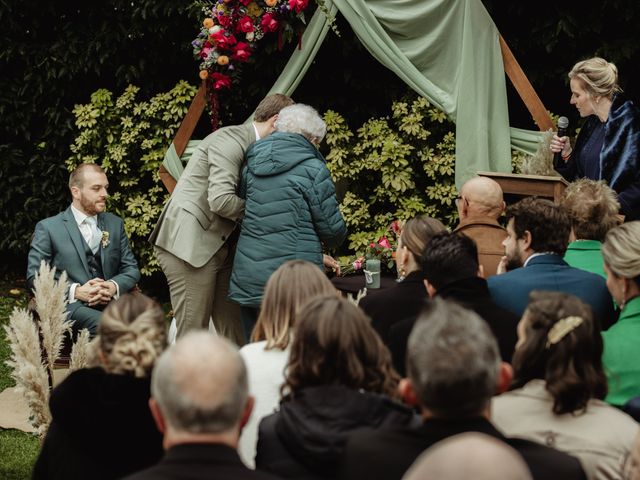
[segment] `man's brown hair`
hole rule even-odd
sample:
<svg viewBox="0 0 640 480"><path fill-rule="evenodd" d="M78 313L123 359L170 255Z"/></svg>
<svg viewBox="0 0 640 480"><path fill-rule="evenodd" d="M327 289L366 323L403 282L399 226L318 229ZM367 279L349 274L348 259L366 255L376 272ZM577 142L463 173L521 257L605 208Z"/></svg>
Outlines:
<svg viewBox="0 0 640 480"><path fill-rule="evenodd" d="M254 121L258 122L262 122L266 121L270 118L279 113L281 109L295 103L291 98L283 94L277 93L266 96L260 103L256 109L254 115Z"/></svg>
<svg viewBox="0 0 640 480"><path fill-rule="evenodd" d="M100 166L94 163L81 163L72 171L69 177L69 188L75 187L82 188L84 181L84 172L89 169L97 171L101 173L105 173L104 169Z"/></svg>
<svg viewBox="0 0 640 480"><path fill-rule="evenodd" d="M604 241L607 232L618 224L617 216L620 206L615 192L602 180L598 181L584 178L571 183L564 192L561 203L569 216L576 239Z"/></svg>
<svg viewBox="0 0 640 480"><path fill-rule="evenodd" d="M530 249L538 253L548 252L563 256L567 249L571 225L568 215L562 207L549 200L532 197L527 197L522 200L508 207L506 211L506 217L507 221L513 218L513 227L518 239L523 238L526 231L530 231L531 237Z"/></svg>

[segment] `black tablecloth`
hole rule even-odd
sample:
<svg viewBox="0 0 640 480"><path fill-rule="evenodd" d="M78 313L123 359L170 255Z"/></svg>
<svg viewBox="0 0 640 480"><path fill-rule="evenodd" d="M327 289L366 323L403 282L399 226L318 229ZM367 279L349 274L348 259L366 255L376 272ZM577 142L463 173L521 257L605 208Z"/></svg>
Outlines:
<svg viewBox="0 0 640 480"><path fill-rule="evenodd" d="M339 290L344 293L348 293L357 294L361 289L365 288L365 277L363 273L340 277L333 277L331 280L332 284ZM380 289L390 288L396 284L396 279L391 276L382 275L380 283Z"/></svg>

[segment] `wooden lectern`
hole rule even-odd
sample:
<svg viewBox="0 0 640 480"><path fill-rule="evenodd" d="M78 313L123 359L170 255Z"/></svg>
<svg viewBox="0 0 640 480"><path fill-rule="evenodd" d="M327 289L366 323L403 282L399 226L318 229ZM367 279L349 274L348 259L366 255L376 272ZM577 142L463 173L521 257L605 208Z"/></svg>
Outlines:
<svg viewBox="0 0 640 480"><path fill-rule="evenodd" d="M507 204L513 203L527 196L536 196L552 200L558 204L565 189L569 184L565 179L560 176L545 176L533 175L513 174L493 172L478 172L478 175L490 178L497 182L503 191L505 198Z"/></svg>

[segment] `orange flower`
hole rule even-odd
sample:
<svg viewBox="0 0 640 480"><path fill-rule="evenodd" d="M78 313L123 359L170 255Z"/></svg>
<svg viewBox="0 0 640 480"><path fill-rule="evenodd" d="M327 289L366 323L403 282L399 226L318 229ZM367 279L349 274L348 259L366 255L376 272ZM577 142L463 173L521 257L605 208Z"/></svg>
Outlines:
<svg viewBox="0 0 640 480"><path fill-rule="evenodd" d="M272 7L276 5L278 0L265 0L265 2L268 7Z"/></svg>
<svg viewBox="0 0 640 480"><path fill-rule="evenodd" d="M220 55L217 60L217 64L223 66L228 64L229 63L229 59L228 56L224 55Z"/></svg>
<svg viewBox="0 0 640 480"><path fill-rule="evenodd" d="M214 23L213 19L211 18L205 18L203 22L204 27L208 29L212 27L213 27Z"/></svg>
<svg viewBox="0 0 640 480"><path fill-rule="evenodd" d="M201 70L199 73L199 75L200 79L204 80L207 79L208 75L209 75L207 70Z"/></svg>

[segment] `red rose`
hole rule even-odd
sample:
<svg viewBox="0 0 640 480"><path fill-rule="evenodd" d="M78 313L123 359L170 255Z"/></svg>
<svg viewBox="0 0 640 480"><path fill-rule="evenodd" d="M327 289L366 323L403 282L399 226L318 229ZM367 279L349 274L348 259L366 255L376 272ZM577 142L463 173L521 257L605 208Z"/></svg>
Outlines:
<svg viewBox="0 0 640 480"><path fill-rule="evenodd" d="M219 90L225 88L231 88L231 79L229 76L216 72L214 72L211 76L214 82L214 89Z"/></svg>
<svg viewBox="0 0 640 480"><path fill-rule="evenodd" d="M250 57L251 51L249 44L244 42L240 42L234 47L234 52L233 59L243 62L248 61Z"/></svg>
<svg viewBox="0 0 640 480"><path fill-rule="evenodd" d="M246 15L241 18L238 21L237 27L237 31L240 31L245 33L252 32L254 31L254 27L252 19L247 15Z"/></svg>
<svg viewBox="0 0 640 480"><path fill-rule="evenodd" d="M228 27L231 25L232 21L231 17L227 16L223 13L219 13L217 18L218 20L219 25L220 25L224 27Z"/></svg>
<svg viewBox="0 0 640 480"><path fill-rule="evenodd" d="M254 0L240 0L240 3L245 6L248 6L250 2Z"/></svg>
<svg viewBox="0 0 640 480"><path fill-rule="evenodd" d="M261 21L262 30L266 33L278 31L277 30L279 26L278 22L272 13L266 13L263 17Z"/></svg>
<svg viewBox="0 0 640 480"><path fill-rule="evenodd" d="M295 10L296 14L298 14L306 8L308 4L308 0L289 0L289 9L291 10Z"/></svg>
<svg viewBox="0 0 640 480"><path fill-rule="evenodd" d="M378 241L378 245L382 246L384 248L390 249L391 247L391 246L386 236L382 236Z"/></svg>
<svg viewBox="0 0 640 480"><path fill-rule="evenodd" d="M224 30L221 30L213 34L211 34L209 38L215 40L216 46L220 49L230 49L238 42L234 35L226 34Z"/></svg>

